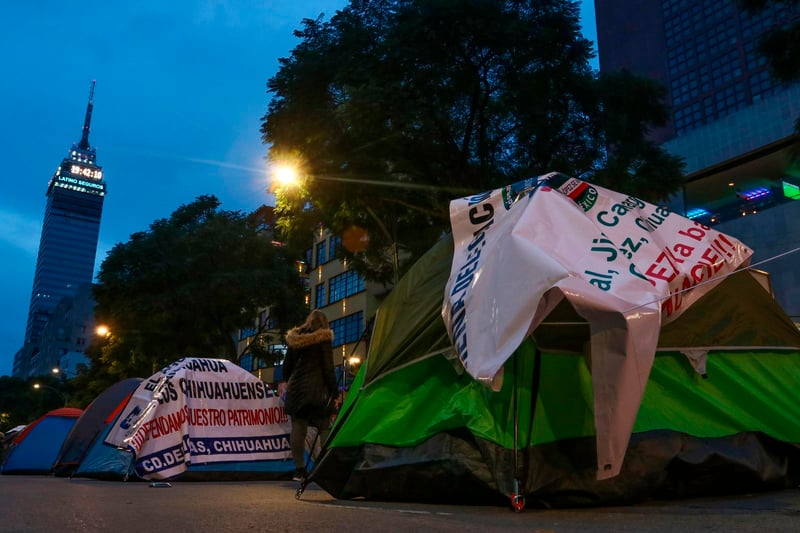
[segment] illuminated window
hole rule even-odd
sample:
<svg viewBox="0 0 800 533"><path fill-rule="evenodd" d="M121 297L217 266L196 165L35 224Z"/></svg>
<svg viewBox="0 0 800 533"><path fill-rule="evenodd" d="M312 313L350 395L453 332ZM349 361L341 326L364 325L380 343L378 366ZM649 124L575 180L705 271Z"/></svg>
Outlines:
<svg viewBox="0 0 800 533"><path fill-rule="evenodd" d="M317 265L321 265L327 263L326 252L326 241L322 241L317 243L316 250L317 261Z"/></svg>
<svg viewBox="0 0 800 533"><path fill-rule="evenodd" d="M783 181L782 184L784 197L795 200L800 200L800 186L799 186Z"/></svg>
<svg viewBox="0 0 800 533"><path fill-rule="evenodd" d="M329 240L329 260L333 260L335 257L338 249L341 245L341 237L337 236L332 236Z"/></svg>
<svg viewBox="0 0 800 533"><path fill-rule="evenodd" d="M328 304L334 303L364 290L364 280L354 271L347 271L330 279L329 286L329 295Z"/></svg>
<svg viewBox="0 0 800 533"><path fill-rule="evenodd" d="M321 283L316 286L316 289L315 298L316 296L315 305L316 308L321 308L325 306L325 283Z"/></svg>
<svg viewBox="0 0 800 533"><path fill-rule="evenodd" d="M686 213L686 217L690 219L693 219L709 215L710 214L706 209L700 208L690 210Z"/></svg>
<svg viewBox="0 0 800 533"><path fill-rule="evenodd" d="M334 334L333 346L336 347L344 344L356 342L360 339L363 329L363 312L360 311L344 317L330 322L330 326Z"/></svg>

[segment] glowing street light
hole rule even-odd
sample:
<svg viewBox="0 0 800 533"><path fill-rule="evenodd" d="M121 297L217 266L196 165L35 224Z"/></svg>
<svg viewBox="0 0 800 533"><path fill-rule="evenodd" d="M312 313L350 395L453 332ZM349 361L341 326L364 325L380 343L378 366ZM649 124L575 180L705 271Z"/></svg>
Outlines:
<svg viewBox="0 0 800 533"><path fill-rule="evenodd" d="M110 332L109 328L105 325L98 325L95 331L97 335L103 337L108 336Z"/></svg>
<svg viewBox="0 0 800 533"><path fill-rule="evenodd" d="M34 390L48 389L58 394L62 401L64 406L66 406L68 402L68 396L64 394L64 393L53 387L39 383L34 383L33 386Z"/></svg>
<svg viewBox="0 0 800 533"><path fill-rule="evenodd" d="M277 185L277 186L288 187L296 187L299 183L299 174L297 169L294 165L286 164L278 164L273 171L273 176Z"/></svg>

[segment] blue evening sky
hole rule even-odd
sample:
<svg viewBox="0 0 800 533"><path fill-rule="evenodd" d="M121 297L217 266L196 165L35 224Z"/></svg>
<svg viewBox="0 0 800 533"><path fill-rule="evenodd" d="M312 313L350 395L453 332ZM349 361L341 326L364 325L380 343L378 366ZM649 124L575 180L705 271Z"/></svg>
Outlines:
<svg viewBox="0 0 800 533"><path fill-rule="evenodd" d="M249 211L273 200L267 195L266 148L261 142L259 128L268 103L265 82L277 71L279 58L286 57L298 41L292 34L303 18L315 18L324 12L325 20L347 4L347 0L241 0L139 0L131 2L100 0L73 2L57 0L2 1L0 43L5 64L0 96L4 126L0 134L6 167L0 209L0 375L11 375L14 354L22 346L32 285L48 181L74 141L79 142L91 80L96 80L90 142L97 150L97 163L103 167L108 189L100 231L97 258L98 267L114 243L126 242L132 233L147 230L152 221L169 216L178 206L192 202L198 195L213 194L221 200L223 209ZM587 0L583 17L586 36L595 41L593 1Z"/></svg>

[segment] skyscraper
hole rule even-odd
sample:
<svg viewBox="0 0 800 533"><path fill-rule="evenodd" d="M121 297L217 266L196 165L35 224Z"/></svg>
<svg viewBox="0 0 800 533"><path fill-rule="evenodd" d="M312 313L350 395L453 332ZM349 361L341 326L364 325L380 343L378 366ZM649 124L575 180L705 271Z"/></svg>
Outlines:
<svg viewBox="0 0 800 533"><path fill-rule="evenodd" d="M89 134L93 108L94 80L91 87L80 141L72 146L67 157L63 159L48 184L47 197L23 348L15 356L13 376L24 377L49 373L52 366L58 365L58 360L50 361L43 360L42 341L44 332L50 318L63 298L73 296L81 285L91 283L93 279L96 251L103 204L106 191L102 168L96 164L96 153L89 143Z"/></svg>
<svg viewBox="0 0 800 533"><path fill-rule="evenodd" d="M595 0L599 63L601 71L624 70L659 81L668 91L667 101L673 113L669 126L651 133L669 152L686 158L687 184L671 204L672 209L738 238L755 249L752 263L771 274L775 297L796 322L800 322L800 254L787 253L800 247L800 165L790 157L792 146L799 142L793 124L800 116L800 84L786 85L770 76L768 61L758 50L759 39L768 29L800 18L800 6L781 2L767 2L764 9L753 13L741 8L738 0Z"/></svg>

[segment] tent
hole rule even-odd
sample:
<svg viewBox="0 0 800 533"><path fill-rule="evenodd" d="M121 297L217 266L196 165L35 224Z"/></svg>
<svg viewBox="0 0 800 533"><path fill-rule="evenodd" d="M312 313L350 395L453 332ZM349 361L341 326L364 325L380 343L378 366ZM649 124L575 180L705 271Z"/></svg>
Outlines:
<svg viewBox="0 0 800 533"><path fill-rule="evenodd" d="M110 423L105 426L92 443L72 475L79 478L89 478L113 481L125 481L138 479L135 473L134 466L135 457L132 452L114 447L104 442L113 424L118 419L120 412Z"/></svg>
<svg viewBox="0 0 800 533"><path fill-rule="evenodd" d="M80 408L59 408L45 414L27 426L24 430L20 432L11 444L2 467L2 474L50 474L60 448L64 440L71 429L83 412Z"/></svg>
<svg viewBox="0 0 800 533"><path fill-rule="evenodd" d="M53 474L60 477L69 477L73 475L96 439L118 415L142 380L141 378L129 378L116 383L105 390L92 401L72 428L63 443L53 467Z"/></svg>
<svg viewBox="0 0 800 533"><path fill-rule="evenodd" d="M459 248L457 231L441 240L412 267L378 309L367 358L345 402L322 457L306 482L314 481L337 498L469 503L510 502L518 510L528 501L550 506L628 503L650 497L689 496L795 486L800 478L800 333L747 266L748 249L731 238L633 198L625 199L583 182L544 180L518 188L511 187L466 199L472 221L490 226L484 214L506 210L518 219L502 236L486 236L484 229L471 232L466 247ZM669 234L695 240L701 236L732 244L723 255L698 246L700 253L716 260L693 272L718 274L701 281L675 276L678 290L635 281L636 274L663 271L640 266L681 244L662 235L654 226L670 227L664 220L684 227ZM515 332L508 332L512 321L522 333L496 369L474 377L458 344L479 345L501 331L494 348L482 350L492 357ZM459 328L460 308L445 299L478 286L478 280L502 286L482 293L476 306L489 305L489 317L472 314L466 328L472 337ZM614 293L598 274L627 272L642 290ZM597 212L631 221L619 237L609 228L583 224ZM617 253L646 239L659 247L653 256ZM497 324L497 317L508 317L505 301L520 297L520 314ZM607 271L589 266L600 249L609 261ZM563 276L553 274L571 253L576 259ZM502 269L495 271L476 264L488 256ZM549 275L541 290L531 291L533 279ZM535 212L514 213L522 198ZM643 316L647 327L637 330L629 325ZM456 257L465 250L473 256L459 265ZM504 246L493 251L483 240L498 242ZM630 429L624 431L624 414L631 413ZM649 359L642 345L654 339ZM629 363L635 367L634 380L624 370ZM691 270L689 249L683 259ZM579 284L584 271L593 275ZM553 252L544 254L549 238ZM499 221L490 230L504 229Z"/></svg>
<svg viewBox="0 0 800 533"><path fill-rule="evenodd" d="M288 479L294 469L289 448L290 422L276 393L256 376L227 360L183 357L142 382L101 437L97 439L74 475L80 476L127 479L133 469L138 477L150 480L172 479L199 480Z"/></svg>

